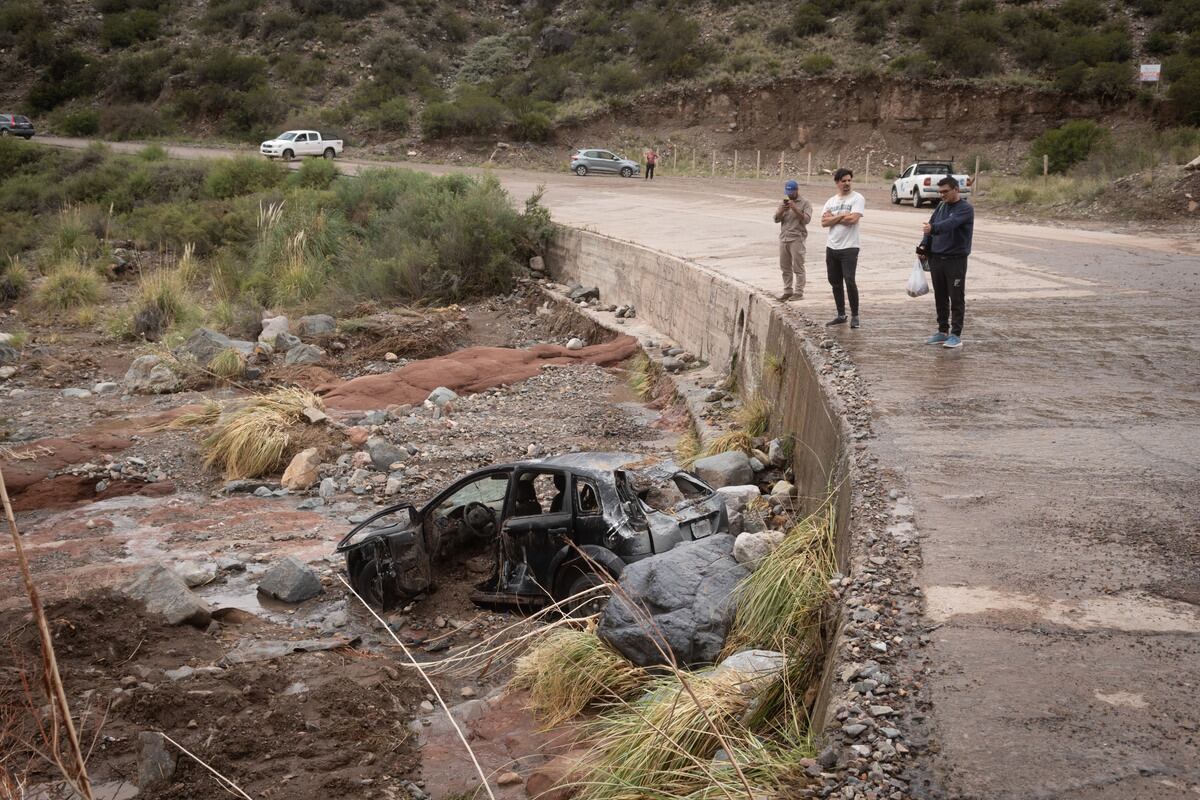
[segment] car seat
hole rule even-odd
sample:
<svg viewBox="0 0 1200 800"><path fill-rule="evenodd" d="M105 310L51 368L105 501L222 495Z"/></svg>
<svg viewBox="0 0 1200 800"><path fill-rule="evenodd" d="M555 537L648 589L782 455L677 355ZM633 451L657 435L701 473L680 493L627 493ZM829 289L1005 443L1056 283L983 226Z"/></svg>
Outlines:
<svg viewBox="0 0 1200 800"><path fill-rule="evenodd" d="M562 511L565 504L566 490L566 484L565 477L560 474L555 474L553 478L556 494L551 503L550 513L558 513Z"/></svg>
<svg viewBox="0 0 1200 800"><path fill-rule="evenodd" d="M528 476L528 480L524 477L518 481L516 485L513 515L518 517L542 514L542 510L533 487L532 476Z"/></svg>

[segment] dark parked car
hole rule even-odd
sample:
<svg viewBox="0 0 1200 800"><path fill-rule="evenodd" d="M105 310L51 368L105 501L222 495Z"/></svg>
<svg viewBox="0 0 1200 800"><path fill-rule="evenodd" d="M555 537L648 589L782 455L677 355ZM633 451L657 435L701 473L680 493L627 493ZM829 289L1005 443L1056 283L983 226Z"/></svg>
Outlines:
<svg viewBox="0 0 1200 800"><path fill-rule="evenodd" d="M28 140L33 137L35 133L33 124L28 118L22 115L8 114L0 114L0 136L8 136L10 135L21 136Z"/></svg>
<svg viewBox="0 0 1200 800"><path fill-rule="evenodd" d="M573 155L570 164L570 169L578 175L584 176L592 172L597 173L619 174L623 177L631 177L640 173L640 164L636 161L625 158L606 150L594 149L581 149Z"/></svg>
<svg viewBox="0 0 1200 800"><path fill-rule="evenodd" d="M703 538L729 529L723 498L696 476L679 470L672 462L621 453L580 453L494 466L471 473L442 491L419 510L405 503L386 508L352 529L336 548L345 555L352 586L368 601L387 610L434 587L438 563L486 552L494 556L492 577L477 586L471 597L477 603L536 606L570 597L605 581L596 570L618 577L626 564L670 549L680 542Z"/></svg>

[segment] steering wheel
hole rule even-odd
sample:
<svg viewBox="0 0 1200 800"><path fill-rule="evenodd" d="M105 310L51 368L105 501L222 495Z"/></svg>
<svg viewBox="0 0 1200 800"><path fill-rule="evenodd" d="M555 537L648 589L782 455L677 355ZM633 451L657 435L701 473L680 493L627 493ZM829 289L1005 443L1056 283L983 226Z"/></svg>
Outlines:
<svg viewBox="0 0 1200 800"><path fill-rule="evenodd" d="M480 502L470 502L463 508L462 521L464 527L478 538L488 538L494 534L496 527L496 519L495 512L488 506Z"/></svg>

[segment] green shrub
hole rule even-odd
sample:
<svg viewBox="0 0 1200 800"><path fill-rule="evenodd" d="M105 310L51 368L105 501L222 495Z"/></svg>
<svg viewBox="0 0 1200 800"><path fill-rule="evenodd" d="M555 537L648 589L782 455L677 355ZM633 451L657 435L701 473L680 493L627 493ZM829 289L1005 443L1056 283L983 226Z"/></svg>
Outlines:
<svg viewBox="0 0 1200 800"><path fill-rule="evenodd" d="M1090 27L1098 25L1108 17L1108 10L1100 0L1065 0L1057 7L1057 13L1069 21L1076 24Z"/></svg>
<svg viewBox="0 0 1200 800"><path fill-rule="evenodd" d="M470 33L470 26L468 20L461 15L452 10L446 9L438 16L437 26L450 42L457 43L465 42L468 38Z"/></svg>
<svg viewBox="0 0 1200 800"><path fill-rule="evenodd" d="M221 159L213 163L204 181L204 195L211 198L225 199L257 192L278 186L285 179L285 171L281 166L271 160L254 156L242 156L229 159Z"/></svg>
<svg viewBox="0 0 1200 800"><path fill-rule="evenodd" d="M1135 73L1133 65L1129 63L1105 62L1089 69L1084 80L1083 87L1084 91L1108 100L1118 100L1130 97L1135 93Z"/></svg>
<svg viewBox="0 0 1200 800"><path fill-rule="evenodd" d="M296 15L282 9L274 9L259 18L259 38L265 40L277 37L287 38L298 26L302 22Z"/></svg>
<svg viewBox="0 0 1200 800"><path fill-rule="evenodd" d="M20 260L8 254L0 253L3 258L0 262L0 302L16 300L27 292L30 284L30 277L29 272L22 264ZM4 226L0 223L0 231L4 230ZM1 249L5 245L0 245Z"/></svg>
<svg viewBox="0 0 1200 800"><path fill-rule="evenodd" d="M527 50L527 43L515 35L504 34L497 36L484 37L477 41L469 50L458 73L458 80L463 83L475 85L491 81L512 71L520 60L518 54Z"/></svg>
<svg viewBox="0 0 1200 800"><path fill-rule="evenodd" d="M823 33L827 27L825 15L812 3L806 2L799 5L793 13L791 20L791 30L798 36L803 37Z"/></svg>
<svg viewBox="0 0 1200 800"><path fill-rule="evenodd" d="M373 70L375 84L393 95L407 94L415 88L420 88L432 84L434 75L440 70L437 61L411 44L406 38L396 33L387 33L375 39L365 48L364 53Z"/></svg>
<svg viewBox="0 0 1200 800"><path fill-rule="evenodd" d="M816 53L805 57L799 63L800 69L808 73L816 75L822 74L831 70L834 66L834 59L827 54L821 53Z"/></svg>
<svg viewBox="0 0 1200 800"><path fill-rule="evenodd" d="M1174 109L1179 120L1182 124L1200 126L1200 61L1195 68L1178 79L1172 82L1166 94Z"/></svg>
<svg viewBox="0 0 1200 800"><path fill-rule="evenodd" d="M494 132L502 126L506 117L506 110L500 101L479 90L460 86L453 101L433 103L427 106L422 117L422 131L427 138L437 138L449 135L476 135Z"/></svg>
<svg viewBox="0 0 1200 800"><path fill-rule="evenodd" d="M866 2L859 6L854 28L855 39L866 44L875 44L881 41L887 34L889 17L886 6L879 2Z"/></svg>
<svg viewBox="0 0 1200 800"><path fill-rule="evenodd" d="M1035 174L1042 172L1043 156L1049 156L1049 170L1053 173L1063 173L1088 157L1093 147L1107 136L1107 130L1091 120L1076 120L1046 132L1032 143L1030 170Z"/></svg>
<svg viewBox="0 0 1200 800"><path fill-rule="evenodd" d="M214 84L231 90L246 91L265 84L267 66L266 61L260 57L240 55L227 49L219 48L195 68L196 77L203 83Z"/></svg>
<svg viewBox="0 0 1200 800"><path fill-rule="evenodd" d="M213 34L233 32L242 39L254 32L256 25L256 13L261 4L261 0L210 0L200 22L201 30Z"/></svg>
<svg viewBox="0 0 1200 800"><path fill-rule="evenodd" d="M376 108L366 114L365 121L370 127L379 130L397 133L402 133L408 130L412 115L410 107L406 99L402 97L394 97L385 101Z"/></svg>
<svg viewBox="0 0 1200 800"><path fill-rule="evenodd" d="M253 222L229 212L228 208L220 204L189 202L183 203L165 203L136 207L124 219L120 229L122 236L134 240L139 248L152 250L165 249L179 251L189 243L194 244L198 255L208 254L226 242L240 240L249 235Z"/></svg>
<svg viewBox="0 0 1200 800"><path fill-rule="evenodd" d="M131 104L105 105L99 113L99 126L102 133L108 138L120 141L154 137L167 135L175 129L175 121L151 105Z"/></svg>
<svg viewBox="0 0 1200 800"><path fill-rule="evenodd" d="M40 240L40 222L30 211L11 211L0 216L0 269L4 269L9 260L35 248Z"/></svg>
<svg viewBox="0 0 1200 800"><path fill-rule="evenodd" d="M100 116L98 112L88 109L82 109L65 113L59 116L56 121L56 126L65 136L91 136L96 134L100 127Z"/></svg>
<svg viewBox="0 0 1200 800"><path fill-rule="evenodd" d="M512 127L513 132L519 140L531 142L545 142L553 131L553 123L547 114L537 111L526 111L517 116Z"/></svg>
<svg viewBox="0 0 1200 800"><path fill-rule="evenodd" d="M923 52L903 54L888 63L888 70L916 79L926 79L934 77L938 70L936 62Z"/></svg>
<svg viewBox="0 0 1200 800"><path fill-rule="evenodd" d="M27 95L27 101L33 111L49 111L69 100L93 92L98 83L100 75L99 65L90 57L72 48L62 48L56 50L49 58L36 81L31 87Z"/></svg>
<svg viewBox="0 0 1200 800"><path fill-rule="evenodd" d="M166 80L171 57L168 51L160 49L144 53L129 54L119 58L110 72L109 81L116 99L139 102L149 102L157 99Z"/></svg>
<svg viewBox="0 0 1200 800"><path fill-rule="evenodd" d="M158 144L150 144L138 151L137 156L140 160L151 162L165 161L169 156L165 148Z"/></svg>
<svg viewBox="0 0 1200 800"><path fill-rule="evenodd" d="M336 165L331 161L323 159L306 159L297 170L288 175L287 180L289 185L303 188L321 190L328 189L339 174Z"/></svg>
<svg viewBox="0 0 1200 800"><path fill-rule="evenodd" d="M160 22L159 15L153 11L142 9L134 9L123 13L106 15L101 25L100 38L102 45L109 49L126 48L138 42L148 41L157 38L160 33Z"/></svg>
<svg viewBox="0 0 1200 800"><path fill-rule="evenodd" d="M627 62L621 61L600 67L595 76L596 92L597 96L628 94L643 85L643 80L634 67Z"/></svg>
<svg viewBox="0 0 1200 800"><path fill-rule="evenodd" d="M630 29L637 32L633 51L645 67L649 77L655 80L691 77L711 56L709 49L704 46L700 38L700 24L693 17L674 11L641 10L633 13L628 19Z"/></svg>
<svg viewBox="0 0 1200 800"><path fill-rule="evenodd" d="M290 0L290 5L293 10L301 14L311 16L317 16L329 14L332 9L339 17L347 19L359 19L383 7L383 0L339 0L334 5L320 0Z"/></svg>

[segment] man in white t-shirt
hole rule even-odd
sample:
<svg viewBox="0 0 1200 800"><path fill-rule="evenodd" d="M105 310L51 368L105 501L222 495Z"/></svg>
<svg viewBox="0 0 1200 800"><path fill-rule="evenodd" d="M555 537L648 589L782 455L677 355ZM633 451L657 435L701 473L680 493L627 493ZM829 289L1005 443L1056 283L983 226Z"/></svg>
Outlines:
<svg viewBox="0 0 1200 800"><path fill-rule="evenodd" d="M825 203L820 223L827 231L826 263L828 279L833 291L837 315L825 325L838 325L846 323L846 301L848 297L850 313L850 327L859 328L859 297L856 282L856 270L860 246L858 225L865 211L865 200L862 195L852 190L853 174L850 169L840 168L834 174L834 180L839 192Z"/></svg>

